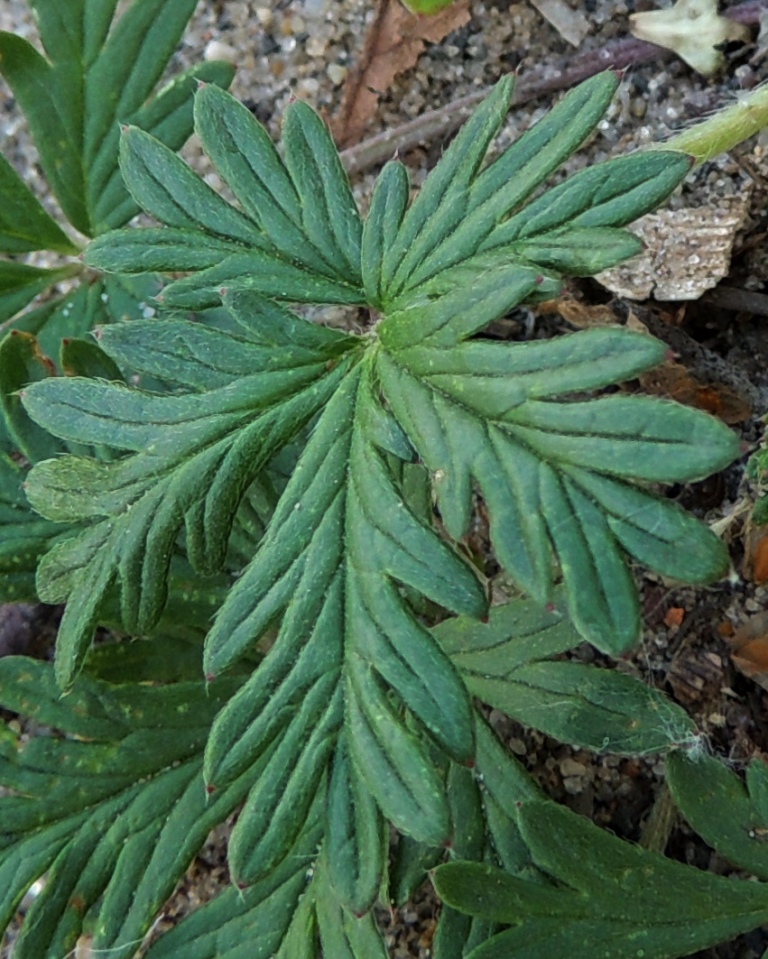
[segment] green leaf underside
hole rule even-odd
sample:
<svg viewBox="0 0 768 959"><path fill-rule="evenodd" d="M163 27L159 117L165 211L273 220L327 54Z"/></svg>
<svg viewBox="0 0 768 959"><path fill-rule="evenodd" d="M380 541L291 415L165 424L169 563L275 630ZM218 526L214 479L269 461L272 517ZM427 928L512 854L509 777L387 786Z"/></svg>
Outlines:
<svg viewBox="0 0 768 959"><path fill-rule="evenodd" d="M4 890L0 926L4 928L30 884L47 871L49 880L30 908L14 952L19 959L64 956L75 946L86 913L100 899L98 922L91 928L95 947L128 959L213 825L223 820L242 799L251 781L245 776L212 799L207 798L201 774L201 752L213 716L237 686L238 680L226 680L206 689L200 681L164 688L108 685L81 678L69 696L62 700L50 665L10 656L0 661L0 698L2 705L80 738L36 738L24 744L5 738L0 755L0 782L11 792L1 797L0 878Z"/></svg>
<svg viewBox="0 0 768 959"><path fill-rule="evenodd" d="M648 959L670 959L706 948L765 922L768 915L768 894L762 886L707 874L619 840L566 809L549 802L523 804L518 815L523 836L537 865L560 883L548 886L513 877L491 866L475 863L453 863L437 869L436 884L440 896L455 908L514 925L471 952L469 959L552 959L594 956L596 942L605 959L640 954Z"/></svg>
<svg viewBox="0 0 768 959"><path fill-rule="evenodd" d="M721 761L712 756L686 753L680 750L668 758L667 774L670 790L681 812L696 832L730 862L764 879L768 876L768 848L766 842L768 823L768 774L765 763L760 759L754 759L747 767L745 782Z"/></svg>

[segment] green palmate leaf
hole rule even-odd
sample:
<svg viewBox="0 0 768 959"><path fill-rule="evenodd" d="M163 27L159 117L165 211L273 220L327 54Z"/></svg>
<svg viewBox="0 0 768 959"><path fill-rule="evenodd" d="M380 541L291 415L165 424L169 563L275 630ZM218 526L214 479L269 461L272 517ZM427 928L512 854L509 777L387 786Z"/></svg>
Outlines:
<svg viewBox="0 0 768 959"><path fill-rule="evenodd" d="M211 828L224 819L241 800L251 781L245 776L211 799L206 796L201 774L201 751L213 714L239 684L236 678L206 688L199 682L168 687L110 686L81 678L70 695L62 700L50 666L15 656L0 660L0 702L5 706L68 734L62 739L42 737L23 743L6 738L0 748L0 780L7 791L0 799L0 877L4 891L0 927L8 925L17 904L32 883L47 872L48 882L33 904L14 950L19 959L53 959L73 949L92 907L99 901L98 921L91 927L95 947L128 959Z"/></svg>
<svg viewBox="0 0 768 959"><path fill-rule="evenodd" d="M0 193L3 197L3 205L0 211L0 252L19 254L41 249L46 249L64 253L77 253L79 248L66 235L49 215L4 157L0 153Z"/></svg>
<svg viewBox="0 0 768 959"><path fill-rule="evenodd" d="M668 757L667 774L670 790L682 813L694 829L726 859L761 878L768 876L768 850L766 843L768 820L768 771L762 759L754 759L747 768L745 782L714 757L691 752L677 751Z"/></svg>
<svg viewBox="0 0 768 959"><path fill-rule="evenodd" d="M38 586L41 596L52 603L69 599L59 639L58 671L63 683L71 682L86 651L103 598L113 582L120 582L121 618L127 628L142 633L156 625L166 600L167 573L175 542L183 527L186 532L186 549L195 567L204 573L216 570L223 562L232 521L245 491L268 460L308 421L344 374L345 361L336 369L340 338L319 334L314 349L266 348L258 342L180 321L166 329L180 348L186 343L186 358L145 350L139 323L116 328L101 340L105 346L121 342L119 358L135 370L185 384L187 393L165 396L129 390L116 383L82 379L54 379L31 386L25 393L25 407L32 417L68 441L99 444L135 453L106 464L71 456L40 463L30 474L26 490L35 509L54 521L99 520L78 535L59 544L39 569ZM235 301L234 310L258 312L261 301Z"/></svg>
<svg viewBox="0 0 768 959"><path fill-rule="evenodd" d="M175 149L181 146L192 129L192 89L197 78L228 85L233 72L228 64L207 64L180 78L146 105L195 7L197 0L182 0L170 6L163 0L135 0L113 28L116 0L75 0L65 9L53 0L35 0L34 6L47 58L37 53L27 41L11 34L0 34L0 57L3 73L25 113L40 154L42 167L68 219L81 233L91 236L127 221L136 211L117 175L118 122L139 122Z"/></svg>
<svg viewBox="0 0 768 959"><path fill-rule="evenodd" d="M281 154L246 109L212 86L198 92L194 118L202 143L240 206L227 204L138 121L123 134L122 167L135 200L162 225L105 235L90 245L89 264L124 273L177 272L158 301L181 310L215 307L199 322L177 317L110 325L98 331L99 349L68 345L64 362L82 376L50 378L24 388L23 411L62 442L96 447L35 464L27 484L30 502L47 520L79 525L48 552L37 573L42 599L66 602L54 672L63 687L74 685L96 624L118 618L130 632L146 633L178 617L174 638L194 642L200 635L165 602L185 552L199 591L217 568L238 573L204 643L203 668L210 683L227 668L249 673L221 699L204 750L203 779L215 803L243 785L229 851L230 874L246 891L242 900L226 894L151 950L155 956L277 956L281 959L384 957L369 911L386 882L386 820L410 839L398 887L408 888L437 848L503 863L526 891L521 898L553 907L547 929L560 938L569 922L636 934L639 911L620 911L611 888L638 870L597 842L600 865L591 864L578 826L553 820L558 850L573 846L587 881L551 864L533 813L539 790L471 709L473 692L550 732L600 748L650 750L689 740L690 724L653 692L613 673L550 660L584 636L616 654L639 635L637 597L625 554L673 576L703 581L720 573L725 556L711 532L642 484L698 478L730 461L738 449L730 431L702 414L657 400L616 394L589 400L583 394L634 377L662 360L665 347L650 337L619 330L595 330L548 342L508 343L472 337L512 308L557 293L562 273L596 270L638 249L620 226L659 202L680 180L689 163L668 151L595 167L523 207L540 184L592 130L617 83L613 74L590 80L489 168L482 161L508 107L512 82L504 80L454 142L409 208L407 173L397 162L385 168L364 227L325 127L304 103L288 108ZM534 603L495 612L486 626L487 589L454 545L469 530L473 496L483 496L497 559ZM343 335L304 319L279 302L362 304L374 313L365 336ZM498 914L474 922L448 911L439 959L496 948ZM67 903L79 867L53 873ZM715 928L745 928L743 916L726 896L726 920ZM196 607L205 620L219 597L217 579ZM459 616L433 634L434 606ZM108 126L98 120L88 144L95 158ZM109 914L130 915L129 904L107 894ZM82 860L99 850L82 822ZM644 859L641 866L667 879L666 864ZM122 82L139 90L141 74L129 70ZM608 877L608 894L594 880L602 868ZM115 816L107 835L123 842ZM134 0L143 17L155 0ZM93 879L89 903L104 889Z"/></svg>
<svg viewBox="0 0 768 959"><path fill-rule="evenodd" d="M349 903L368 900L377 887L376 817L363 790L370 791L386 816L418 838L441 843L450 829L439 776L419 739L402 722L401 709L405 704L445 749L465 761L472 753L471 713L463 684L430 635L410 615L392 580L407 585L449 608L481 613L485 598L474 575L426 526L422 525L399 498L384 454L367 438L364 426L377 419L366 371L359 368L350 373L318 421L275 512L262 547L225 602L206 644L205 671L216 674L250 646L277 616L283 616L277 639L263 664L219 718L208 745L207 774L211 784L225 782L262 756L276 740L284 748L275 768L287 793L273 815L281 815L292 800L288 784L294 765L309 764L316 783L330 757L327 744L319 751L313 738L324 721L332 728L346 717L349 738L335 758L328 812L333 844L363 843L371 852L365 875L335 874L344 861L333 862L333 880ZM233 840L232 869L241 880L255 880L265 867L266 846L248 850ZM345 840L338 832L339 805L350 805L350 789L360 794L355 813L361 817ZM257 835L249 821L260 806L249 804L237 827L241 835ZM331 694L347 676L343 703ZM380 423L378 432L385 441L392 439Z"/></svg>
<svg viewBox="0 0 768 959"><path fill-rule="evenodd" d="M768 893L763 886L706 874L615 838L575 814L552 803L523 804L519 816L523 835L537 865L559 882L557 886L548 886L514 877L491 866L474 863L447 864L436 871L436 885L441 898L462 911L515 925L472 951L470 959L566 959L593 956L596 942L606 959L640 953L648 959L672 959L705 948L765 922L768 915Z"/></svg>
<svg viewBox="0 0 768 959"><path fill-rule="evenodd" d="M716 577L726 568L726 554L713 535L673 505L620 480L673 480L696 478L729 462L737 454L737 439L725 426L706 416L657 399L616 396L581 402L555 402L554 397L631 375L658 361L663 345L650 339L614 330L596 330L548 343L509 345L478 341L458 343L450 350L437 348L451 341L445 325L420 344L379 355L378 374L388 402L432 474L438 503L448 532L458 539L468 528L473 480L488 503L494 547L499 559L521 587L542 603L549 599L553 582L553 553L560 563L573 622L585 637L614 654L634 644L640 630L636 594L621 548L672 575L699 580ZM416 334L418 306L385 319L381 339L400 345Z"/></svg>

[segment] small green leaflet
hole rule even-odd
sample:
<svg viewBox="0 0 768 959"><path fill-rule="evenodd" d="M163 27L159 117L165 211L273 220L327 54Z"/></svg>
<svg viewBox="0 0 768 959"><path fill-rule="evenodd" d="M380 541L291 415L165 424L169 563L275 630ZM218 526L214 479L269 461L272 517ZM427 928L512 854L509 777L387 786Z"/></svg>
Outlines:
<svg viewBox="0 0 768 959"><path fill-rule="evenodd" d="M701 583L724 573L726 553L708 531L669 502L644 491L639 483L696 479L729 463L737 453L736 436L711 418L659 400L618 395L574 402L570 395L632 377L662 360L664 346L648 337L617 330L596 330L551 342L509 344L468 339L524 299L556 292L559 272L593 272L605 266L600 250L617 261L636 252L635 241L619 228L659 203L689 170L688 157L659 151L612 160L572 177L516 213L524 200L588 133L615 90L617 77L604 73L574 90L553 114L485 169L482 160L508 109L513 83L502 80L461 131L409 207L407 174L397 163L386 166L362 229L346 180L322 124L302 103L292 105L284 123L285 161L281 160L256 120L227 94L212 87L198 93L195 118L203 143L246 211L229 206L162 145L138 130L127 131L123 145L123 170L135 196L166 228L109 235L90 246L89 263L111 270L187 270L162 294L166 305L187 309L215 305L224 287L250 289L283 300L370 304L383 310L375 372L385 402L432 473L437 501L449 534L458 540L468 528L473 482L488 502L495 552L519 586L544 604L555 580L555 558L565 580L570 612L583 636L615 655L633 646L639 634L639 608L624 552L672 577Z"/></svg>
<svg viewBox="0 0 768 959"><path fill-rule="evenodd" d="M553 661L549 658L577 645L581 637L556 603L547 609L532 601L515 601L492 609L487 624L463 617L450 618L432 631L459 670L471 694L525 724L537 728L560 741L576 744L594 751L634 755L656 752L691 741L695 734L695 725L683 710L658 691L630 676L576 662ZM555 596L565 608L565 598L559 589Z"/></svg>
<svg viewBox="0 0 768 959"><path fill-rule="evenodd" d="M763 879L768 878L768 849L765 842L768 837L768 769L763 759L753 759L747 767L745 783L721 761L712 756L675 751L667 759L667 778L672 795L682 814L699 835L729 861Z"/></svg>
<svg viewBox="0 0 768 959"><path fill-rule="evenodd" d="M615 838L562 806L548 802L524 803L519 813L520 828L536 864L558 883L548 886L514 877L490 865L469 862L448 864L435 871L436 888L442 899L459 910L514 925L472 951L466 959L593 959L597 942L603 959L626 959L627 955L641 955L647 959L674 959L707 947L768 922L768 891L761 885L707 874Z"/></svg>

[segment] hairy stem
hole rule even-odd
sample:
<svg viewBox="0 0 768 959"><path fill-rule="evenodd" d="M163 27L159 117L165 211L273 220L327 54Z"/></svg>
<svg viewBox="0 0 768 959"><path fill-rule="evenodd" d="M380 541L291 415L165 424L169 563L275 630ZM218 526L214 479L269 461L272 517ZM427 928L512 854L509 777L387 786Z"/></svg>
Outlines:
<svg viewBox="0 0 768 959"><path fill-rule="evenodd" d="M706 120L686 130L667 141L656 146L660 148L688 153L695 158L697 166L722 153L729 151L735 146L757 133L768 124L768 84L762 84L737 102L719 111Z"/></svg>

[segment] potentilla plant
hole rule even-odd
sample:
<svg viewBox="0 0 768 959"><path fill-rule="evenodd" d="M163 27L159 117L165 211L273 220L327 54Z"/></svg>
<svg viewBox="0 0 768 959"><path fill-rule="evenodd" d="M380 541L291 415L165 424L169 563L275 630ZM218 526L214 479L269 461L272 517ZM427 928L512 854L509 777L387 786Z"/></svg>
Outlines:
<svg viewBox="0 0 768 959"><path fill-rule="evenodd" d="M700 478L729 464L740 452L735 435L712 417L669 401L618 392L589 396L661 362L666 347L652 337L620 329L600 329L521 344L483 338L483 328L518 305L557 294L563 275L587 275L614 265L641 249L625 225L662 202L690 170L691 159L675 149L638 153L592 166L536 197L538 188L594 130L620 82L609 72L584 83L489 166L484 157L509 108L513 80L502 80L451 144L413 201L404 164L385 165L363 221L330 136L318 115L299 101L285 111L281 153L246 108L215 85L201 86L195 100L195 131L238 205L228 203L150 133L130 125L121 134L121 171L134 201L161 225L105 233L88 247L86 263L107 275L173 274L159 298L161 315L101 327L78 376L38 376L10 408L20 448L32 465L24 484L30 506L59 532L36 571L42 601L66 604L52 666L17 656L0 661L0 703L59 734L23 739L7 726L0 755L0 919L6 925L31 884L45 876L16 943L16 959L61 959L85 930L110 957L131 957L211 828L237 811L228 846L233 886L150 946L151 958L315 957L370 959L387 955L371 911L377 901L407 898L444 853L492 863L546 886L553 875L532 836L557 813L484 722L478 699L568 742L629 755L696 743L694 724L662 694L625 675L556 658L585 638L611 656L626 653L639 640L640 618L630 559L676 580L707 583L727 571L726 550L707 527L650 487ZM446 907L434 947L437 959L514 954L488 951L509 911L475 919ZM479 499L486 507L495 558L524 598L489 610L488 585L470 560L465 541ZM304 318L295 304L332 304L363 310L366 333L352 334ZM731 926L708 927L721 938L767 914L762 889L730 908ZM686 930L698 924L710 877L688 870L693 909L677 911ZM599 872L610 851L589 838L578 843L578 860ZM93 647L94 630L107 623L143 639ZM0 369L19 346L12 335L0 347ZM445 898L471 913L444 875ZM388 823L402 837L391 864ZM551 956L543 940L519 955ZM643 921L657 922L652 902Z"/></svg>

